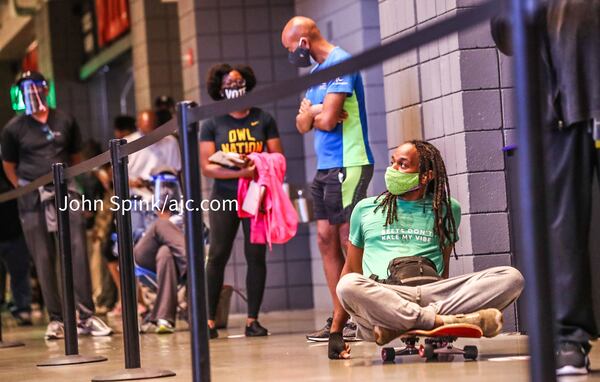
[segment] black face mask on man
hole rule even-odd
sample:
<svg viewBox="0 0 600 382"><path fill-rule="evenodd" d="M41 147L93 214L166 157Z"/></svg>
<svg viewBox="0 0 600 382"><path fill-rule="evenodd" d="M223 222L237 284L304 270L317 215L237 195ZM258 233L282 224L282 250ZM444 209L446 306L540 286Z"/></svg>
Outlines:
<svg viewBox="0 0 600 382"><path fill-rule="evenodd" d="M303 38L301 38L296 49L288 54L288 61L292 64L298 67L307 67L311 66L311 61L310 50L301 46Z"/></svg>

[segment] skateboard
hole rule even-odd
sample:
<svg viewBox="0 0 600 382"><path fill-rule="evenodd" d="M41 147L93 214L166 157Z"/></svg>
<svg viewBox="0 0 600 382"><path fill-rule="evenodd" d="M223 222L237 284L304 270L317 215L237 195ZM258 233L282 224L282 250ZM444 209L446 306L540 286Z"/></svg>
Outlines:
<svg viewBox="0 0 600 382"><path fill-rule="evenodd" d="M456 354L463 355L464 359L476 360L478 356L478 348L475 346L466 346L462 349L452 345L459 338L478 338L482 337L482 332L480 328L474 325L468 324L447 324L431 330L413 330L403 333L400 337L401 341L406 345L402 348L384 347L381 351L381 357L384 362L389 362L394 361L397 356L418 355L429 360L437 360L439 355L448 356ZM424 344L419 344L420 338L424 338Z"/></svg>

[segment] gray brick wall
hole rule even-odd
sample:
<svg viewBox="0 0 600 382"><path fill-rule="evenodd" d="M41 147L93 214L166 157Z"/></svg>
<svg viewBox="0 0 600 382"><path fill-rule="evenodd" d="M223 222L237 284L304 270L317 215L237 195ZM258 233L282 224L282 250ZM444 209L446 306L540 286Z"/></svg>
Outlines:
<svg viewBox="0 0 600 382"><path fill-rule="evenodd" d="M460 228L460 240L456 249L460 259L451 261L450 274L455 275L487 268L491 266L510 264L510 242L508 226L506 183L502 150L514 124L512 119L510 62L495 50L488 23L484 23L474 28L456 33L388 61L383 66L389 151L406 140L416 138L429 140L439 148L445 159L450 180L452 195L462 204L462 222ZM429 24L455 15L478 2L461 0L379 0L382 44L408 33L412 33ZM508 329L514 329L514 311L510 308L506 316Z"/></svg>
<svg viewBox="0 0 600 382"><path fill-rule="evenodd" d="M259 87L296 76L296 71L287 61L287 53L280 43L280 33L286 21L294 15L293 0L180 0L178 10L180 28L181 50L183 55L193 52L193 65L183 64L183 89L184 97L204 104L212 102L205 90L205 80L208 69L215 63L222 62L233 64L245 63L251 65L257 77ZM297 236L285 245L274 245L272 253L268 253L267 285L262 311L313 308L311 260L308 238L309 234L308 227L300 226ZM303 138L295 130L295 117L298 106L298 97L294 96L266 105L257 105L270 112L277 121L288 165L287 180L291 185L302 185L305 181ZM240 229L232 253L232 257L226 271L225 282L245 292L245 280L246 264L243 252L243 241ZM246 304L235 294L231 308L236 312L246 312ZM210 195L211 181L203 177L203 191L206 198Z"/></svg>
<svg viewBox="0 0 600 382"><path fill-rule="evenodd" d="M153 107L155 97L166 94L179 101L182 97L181 54L179 47L180 38L179 33L179 26L176 3L166 3L159 0L130 0L132 46L135 98L137 111Z"/></svg>
<svg viewBox="0 0 600 382"><path fill-rule="evenodd" d="M296 0L296 14L313 18L326 38L334 44L338 45L352 54L360 53L369 48L380 44L379 10L376 2L371 0L330 0L326 1L312 0ZM371 148L375 158L375 170L368 194L373 195L381 193L385 188L383 180L383 175L389 161L387 153L387 137L385 113L385 95L383 89L383 77L382 66L379 65L361 72L365 86L365 93ZM331 298L325 281L320 253L316 244L316 227L313 222L310 227L310 235L315 306L318 309L331 309ZM312 133L304 136L306 183L310 183L316 171L316 159L314 151Z"/></svg>
<svg viewBox="0 0 600 382"><path fill-rule="evenodd" d="M41 9L35 16L34 22L36 39L38 43L39 69L47 78L55 81L57 107L73 115L79 123L84 139L91 137L89 126L92 122L90 115L91 106L87 86L78 80L77 74L80 67L83 47L80 29L80 18L72 11L70 2L60 1L44 3ZM50 36L61 36L52 38Z"/></svg>

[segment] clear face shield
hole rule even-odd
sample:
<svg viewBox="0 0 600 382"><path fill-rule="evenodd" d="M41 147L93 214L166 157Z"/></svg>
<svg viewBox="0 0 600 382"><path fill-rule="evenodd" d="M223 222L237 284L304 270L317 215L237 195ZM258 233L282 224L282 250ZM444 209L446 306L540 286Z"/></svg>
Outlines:
<svg viewBox="0 0 600 382"><path fill-rule="evenodd" d="M182 193L178 177L171 174L160 174L152 177L154 192L154 200L164 212L170 212L174 214L179 213L181 210Z"/></svg>
<svg viewBox="0 0 600 382"><path fill-rule="evenodd" d="M24 106L25 106L25 113L29 115L45 111L48 109L46 97L47 89L47 85L45 81L24 80L19 85Z"/></svg>

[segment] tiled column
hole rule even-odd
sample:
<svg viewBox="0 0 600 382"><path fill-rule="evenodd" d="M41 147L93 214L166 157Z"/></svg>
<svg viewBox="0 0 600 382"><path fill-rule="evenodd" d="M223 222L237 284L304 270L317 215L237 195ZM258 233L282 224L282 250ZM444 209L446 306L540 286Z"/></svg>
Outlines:
<svg viewBox="0 0 600 382"><path fill-rule="evenodd" d="M136 106L137 110L152 108L155 98L161 95L170 95L176 100L182 100L181 53L180 49L179 26L177 11L177 3L170 2L166 3L159 0L130 0L133 62Z"/></svg>
<svg viewBox="0 0 600 382"><path fill-rule="evenodd" d="M49 80L54 80L56 92L57 108L73 115L79 123L84 140L89 138L91 133L87 127L91 124L90 117L90 109L87 86L79 81L78 74L81 63L83 47L80 30L80 18L72 10L73 3L69 1L50 1L43 3L40 11L36 14L34 22L36 38L38 43L39 71Z"/></svg>
<svg viewBox="0 0 600 382"><path fill-rule="evenodd" d="M231 64L249 64L257 76L257 87L262 87L297 75L296 71L287 61L287 51L280 45L280 33L287 20L294 15L293 0L179 0L178 5L180 32L184 97L202 104L213 102L205 91L205 83L208 70L214 64L224 62ZM267 254L268 268L263 310L275 310L312 308L313 302L310 253L308 245L308 228L302 224L295 238L285 245L274 245L272 252ZM299 99L295 95L266 105L256 105L271 113L277 122L287 161L287 181L294 185L302 185L305 180L303 139L295 130L295 118ZM241 231L233 248L231 261L226 270L225 282L245 291L246 262L244 258ZM246 307L243 301L234 295L233 311L244 312ZM204 197L209 197L212 185L210 180L203 178Z"/></svg>

